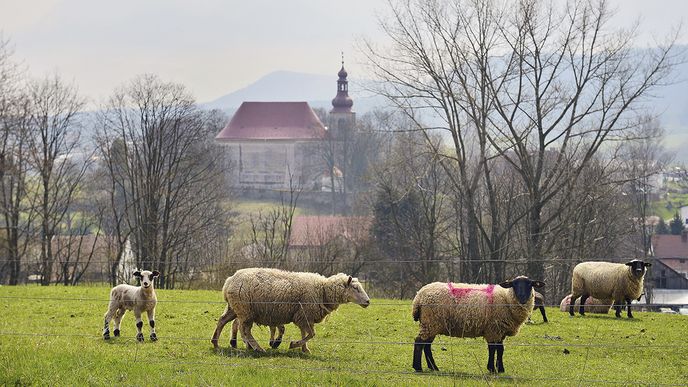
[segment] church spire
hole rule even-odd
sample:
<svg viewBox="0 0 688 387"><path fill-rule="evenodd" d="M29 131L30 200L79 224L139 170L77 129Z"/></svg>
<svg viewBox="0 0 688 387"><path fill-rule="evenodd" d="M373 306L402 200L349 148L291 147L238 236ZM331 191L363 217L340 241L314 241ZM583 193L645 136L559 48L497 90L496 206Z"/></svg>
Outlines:
<svg viewBox="0 0 688 387"><path fill-rule="evenodd" d="M349 97L348 92L348 82L347 78L348 74L344 67L344 57L342 51L342 66L339 72L338 71L337 92L336 97L332 100L332 104L333 108L330 113L352 113L351 108L353 105L353 100Z"/></svg>

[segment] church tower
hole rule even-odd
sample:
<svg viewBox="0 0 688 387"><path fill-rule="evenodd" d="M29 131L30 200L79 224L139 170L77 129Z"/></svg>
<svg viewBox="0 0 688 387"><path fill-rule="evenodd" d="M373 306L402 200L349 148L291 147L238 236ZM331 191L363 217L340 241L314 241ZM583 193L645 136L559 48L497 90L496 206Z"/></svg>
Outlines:
<svg viewBox="0 0 688 387"><path fill-rule="evenodd" d="M354 130L355 122L355 113L352 111L353 101L348 94L348 82L347 78L348 74L344 67L343 53L342 56L342 66L338 74L337 89L337 93L335 97L332 101L332 108L329 114L329 130L331 135L334 140L340 140L345 141L350 139L350 133Z"/></svg>

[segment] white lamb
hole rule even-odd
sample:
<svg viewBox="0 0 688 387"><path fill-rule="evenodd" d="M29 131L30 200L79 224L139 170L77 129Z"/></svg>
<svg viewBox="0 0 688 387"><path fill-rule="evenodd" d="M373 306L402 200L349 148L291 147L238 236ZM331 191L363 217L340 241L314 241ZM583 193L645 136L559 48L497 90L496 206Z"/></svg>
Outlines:
<svg viewBox="0 0 688 387"><path fill-rule="evenodd" d="M290 348L301 347L302 351L308 353L307 341L315 336L314 324L320 322L343 303L353 302L365 307L370 304L370 300L359 281L352 277L342 273L328 277L313 273L295 272L264 268L252 268L239 270L225 281L223 292L227 305L219 320L211 341L217 349L220 334L225 325L236 318L240 321L241 335L248 347L260 352L264 352L251 333L253 323L275 327L292 322L300 328L302 340L290 342Z"/></svg>
<svg viewBox="0 0 688 387"><path fill-rule="evenodd" d="M544 282L531 280L523 275L509 281L505 281L497 285L460 284L437 282L423 286L417 293L413 301L412 315L415 321L419 321L419 333L415 340L413 359L413 368L418 372L422 372L421 359L421 352L424 352L428 367L432 370L438 370L432 354L431 344L437 335L471 338L483 336L488 343L488 358L487 369L491 372L504 372L503 357L504 347L503 342L506 336L513 336L517 334L522 324L526 321L534 306L534 288L545 286ZM496 370L494 362L494 354L497 353Z"/></svg>
<svg viewBox="0 0 688 387"><path fill-rule="evenodd" d="M136 337L139 342L144 342L144 337L142 331L143 322L141 317L143 311L146 311L151 329L150 339L155 342L157 338L155 331L155 310L157 299L153 284L154 278L160 275L158 271L137 271L132 274L140 280L141 286L134 286L126 284L121 284L113 287L110 293L110 300L108 310L104 317L104 325L103 336L106 341L110 338L109 324L110 320L114 318L114 337L120 336L120 325L122 318L127 310L133 310L136 320L136 325L138 332Z"/></svg>
<svg viewBox="0 0 688 387"><path fill-rule="evenodd" d="M572 277L572 292L569 304L569 314L574 317L574 306L573 301L581 297L579 313L585 315L584 306L588 297L592 297L603 300L608 299L613 300L617 318L621 318L621 311L623 303L627 303L627 318L633 318L631 311L631 300L640 299L643 289L644 276L646 269L652 264L634 259L624 264L620 263L600 262L584 262L575 266Z"/></svg>

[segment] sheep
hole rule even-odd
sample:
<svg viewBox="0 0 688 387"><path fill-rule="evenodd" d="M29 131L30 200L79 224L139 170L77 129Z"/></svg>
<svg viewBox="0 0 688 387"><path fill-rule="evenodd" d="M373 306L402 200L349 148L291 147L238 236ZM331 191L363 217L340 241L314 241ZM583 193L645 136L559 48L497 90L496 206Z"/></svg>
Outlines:
<svg viewBox="0 0 688 387"><path fill-rule="evenodd" d="M271 348L276 349L279 347L282 342L282 339L285 332L285 328L284 325L280 325L276 326L270 326L270 337L269 344ZM230 343L231 348L237 348L237 335L240 323L240 322L237 318L233 322ZM275 337L276 329L280 332L276 339Z"/></svg>
<svg viewBox="0 0 688 387"><path fill-rule="evenodd" d="M635 259L626 263L594 262L586 262L580 263L574 267L572 278L572 294L569 303L569 313L572 318L575 314L573 302L581 296L579 311L581 315L585 314L584 308L587 298L591 296L600 299L609 299L613 300L617 318L621 318L622 303L626 301L628 318L633 318L631 310L631 300L640 298L643 288L643 280L646 269L652 264Z"/></svg>
<svg viewBox="0 0 688 387"><path fill-rule="evenodd" d="M613 302L612 300L600 300L594 297L590 297L586 299L584 310L589 313L604 314L608 314L609 311ZM568 312L571 295L570 294L564 297L560 303L560 310L563 312ZM580 297L574 301L574 306L579 307L580 305Z"/></svg>
<svg viewBox="0 0 688 387"><path fill-rule="evenodd" d="M415 321L419 321L419 333L414 342L413 367L416 372L422 372L421 359L421 352L424 352L428 367L432 370L439 370L433 358L431 345L436 335L445 335L455 337L484 337L488 344L488 358L487 369L491 372L504 372L503 359L504 346L503 341L505 337L516 335L534 307L534 288L541 288L545 282L532 280L524 276L519 276L511 280L502 282L498 285L461 284L437 282L423 286L417 293L413 301L412 315ZM494 354L497 353L496 370L494 362Z"/></svg>
<svg viewBox="0 0 688 387"><path fill-rule="evenodd" d="M306 343L315 336L314 324L320 322L343 303L353 302L365 308L370 305L370 299L357 279L345 274L339 274L327 277L314 273L294 272L265 268L240 269L225 281L223 293L227 305L219 320L211 341L214 347L218 348L219 337L224 326L235 318L239 320L241 334L248 347L259 352L265 352L250 333L253 323L271 326L278 326L292 322L301 329L301 340L290 342L290 349L301 347L303 352L310 353Z"/></svg>
<svg viewBox="0 0 688 387"><path fill-rule="evenodd" d="M544 296L540 293L536 291L534 293L534 306L533 310L538 309L539 309L542 315L544 324L548 322L544 306L545 305L544 300ZM531 319L531 315L529 315L528 318L527 322L530 323L534 323Z"/></svg>
<svg viewBox="0 0 688 387"><path fill-rule="evenodd" d="M134 286L126 284L121 284L112 288L110 292L110 298L108 310L105 314L103 336L106 341L110 338L109 323L114 316L114 337L120 337L120 325L122 318L127 310L133 310L136 320L136 325L138 332L136 338L139 342L144 342L144 337L142 330L143 323L141 317L143 311L146 311L151 329L150 337L151 341L157 341L157 336L155 332L155 310L157 299L153 284L154 278L160 275L158 271L144 271L137 271L132 274L140 280L141 286Z"/></svg>

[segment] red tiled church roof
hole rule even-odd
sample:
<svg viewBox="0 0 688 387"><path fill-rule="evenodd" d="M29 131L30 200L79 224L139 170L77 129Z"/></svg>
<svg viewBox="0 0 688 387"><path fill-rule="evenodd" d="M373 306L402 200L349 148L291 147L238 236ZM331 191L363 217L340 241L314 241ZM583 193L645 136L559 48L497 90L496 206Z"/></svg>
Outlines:
<svg viewBox="0 0 688 387"><path fill-rule="evenodd" d="M306 102L243 102L226 127L216 136L216 140L221 141L246 140L320 140L325 138L327 133L324 125Z"/></svg>

